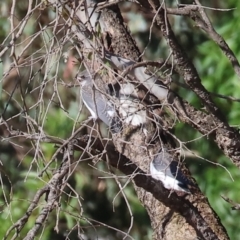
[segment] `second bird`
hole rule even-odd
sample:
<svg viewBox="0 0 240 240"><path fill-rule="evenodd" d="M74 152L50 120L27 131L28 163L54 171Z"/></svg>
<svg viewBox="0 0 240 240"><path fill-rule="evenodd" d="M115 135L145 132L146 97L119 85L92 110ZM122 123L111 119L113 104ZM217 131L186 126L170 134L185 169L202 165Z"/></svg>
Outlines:
<svg viewBox="0 0 240 240"><path fill-rule="evenodd" d="M77 75L77 80L79 81L80 85L80 91L81 97L85 105L88 109L90 112L92 116L92 118L96 120L98 118L102 120L112 131L113 132L118 132L120 129L119 123L119 119L117 116L115 108L113 104L107 97L107 88L98 74L92 74L86 70Z"/></svg>
<svg viewBox="0 0 240 240"><path fill-rule="evenodd" d="M191 193L188 187L188 185L192 185L192 184L183 173L179 167L179 163L175 160L174 159L172 155L171 155L166 151L160 151L154 158L150 164L150 170L151 176L157 180L160 180L163 184L165 188L178 191L189 193Z"/></svg>

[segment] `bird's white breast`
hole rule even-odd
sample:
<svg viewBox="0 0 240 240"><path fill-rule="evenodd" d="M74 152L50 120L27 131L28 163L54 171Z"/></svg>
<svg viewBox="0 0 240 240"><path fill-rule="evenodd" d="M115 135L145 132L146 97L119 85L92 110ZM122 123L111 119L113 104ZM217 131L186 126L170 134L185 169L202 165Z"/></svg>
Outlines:
<svg viewBox="0 0 240 240"><path fill-rule="evenodd" d="M166 175L164 171L158 171L154 166L152 162L151 161L150 167L150 171L151 175L154 179L159 180L163 183L164 187L168 189L172 189L180 191L184 191L183 190L179 185L180 182L178 180L167 175Z"/></svg>
<svg viewBox="0 0 240 240"><path fill-rule="evenodd" d="M142 124L146 123L147 117L147 115L146 110L142 110L143 106L139 101L135 100L138 99L138 95L136 90L133 84L129 83L125 83L121 85L120 94L120 105L119 112L123 118L124 122L128 124L130 124L134 126L138 126ZM137 99L132 99L135 98Z"/></svg>

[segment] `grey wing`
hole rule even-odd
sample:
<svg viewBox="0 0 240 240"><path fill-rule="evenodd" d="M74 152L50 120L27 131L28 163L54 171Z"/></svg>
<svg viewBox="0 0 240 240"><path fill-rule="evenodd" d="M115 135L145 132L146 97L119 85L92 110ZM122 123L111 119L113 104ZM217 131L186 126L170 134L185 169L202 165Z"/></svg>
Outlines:
<svg viewBox="0 0 240 240"><path fill-rule="evenodd" d="M179 163L177 161L173 160L173 157L169 154L165 152L162 152L158 154L158 156L154 159L156 162L156 166L155 166L158 171L161 171L165 173L165 175L173 177L181 183L181 187L187 188L187 185L193 185L183 173L179 167Z"/></svg>
<svg viewBox="0 0 240 240"><path fill-rule="evenodd" d="M110 129L113 133L116 133L122 130L122 125L119 117L117 116L115 107L114 107L113 103L109 100L102 94L100 92L96 91L96 97L98 94L101 96L96 98L96 102L94 102L94 104L97 108L97 115Z"/></svg>
<svg viewBox="0 0 240 240"><path fill-rule="evenodd" d="M82 97L88 106L90 108L96 113L97 117L101 119L106 125L110 126L112 121L113 115L114 117L114 112L115 110L113 106L104 95L97 91L94 92L94 94L88 94L87 92L83 91L82 92Z"/></svg>
<svg viewBox="0 0 240 240"><path fill-rule="evenodd" d="M170 167L171 163L172 162L167 160L169 160L169 158L166 153L161 152L161 153L158 154L153 160L153 164L157 171L159 171L165 173L165 175L170 176L172 176L173 175Z"/></svg>

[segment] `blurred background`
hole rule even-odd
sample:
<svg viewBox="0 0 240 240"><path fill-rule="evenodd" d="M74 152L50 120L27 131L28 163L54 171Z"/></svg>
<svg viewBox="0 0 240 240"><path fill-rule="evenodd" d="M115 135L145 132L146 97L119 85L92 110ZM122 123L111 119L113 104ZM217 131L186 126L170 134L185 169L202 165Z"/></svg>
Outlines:
<svg viewBox="0 0 240 240"><path fill-rule="evenodd" d="M79 66L76 62L76 53L71 47L71 43L65 38L67 29L60 20L56 25L56 13L52 7L41 4L28 16L26 25L22 24L27 12L28 2L18 1L13 6L13 1L0 1L0 52L8 45L8 50L1 54L0 71L0 115L15 130L28 133L39 132L42 128L46 134L66 140L88 116L88 111L83 108L79 96L79 86L74 86L76 70ZM98 160L95 166L89 156L76 152L75 159L82 164L75 165L72 176L61 200L60 211L52 213L43 230L39 235L39 239L97 239L122 239L129 228L132 239L151 239L151 230L150 221L146 212L139 202L131 183L128 178L118 173L131 209L130 210L113 177L106 173L106 163ZM0 237L4 236L8 228L25 213L37 190L44 186L51 176L51 172L39 178L39 173L50 160L57 148L52 144L28 140L24 137L10 137L3 121L0 121L0 220L1 224ZM228 197L236 202L240 202L240 185L239 170L226 158L213 141L203 136L187 125L177 123L175 130L176 136L187 145L183 155L192 173L226 228L231 239L239 239L240 231L240 212L232 210L230 205L223 200L221 196ZM209 92L240 99L240 82L227 59L215 43L209 39L207 35L199 30L189 18L178 16L169 16L170 22L180 43L194 63L205 87ZM123 15L146 61L169 57L169 50L158 29L154 26L150 34L150 26L154 15L143 11L139 5L130 2L119 5ZM240 59L240 41L239 37L240 21L240 2L233 0L227 1L201 1L202 5L212 8L223 9L232 9L228 11L206 10L215 29L226 41L238 59ZM213 99L229 121L229 125L239 128L240 110L240 101L220 98L213 94ZM173 76L172 89L198 109L202 105L191 91L178 85L185 83L177 76ZM36 208L22 232L19 239L31 228L40 209ZM176 1L165 2L170 7L176 7ZM55 168L61 163L55 160L51 169ZM58 218L58 232L54 230ZM16 34L21 30L23 25L20 37ZM186 4L192 1L181 1ZM14 40L14 47L10 44ZM18 68L13 65L17 62Z"/></svg>

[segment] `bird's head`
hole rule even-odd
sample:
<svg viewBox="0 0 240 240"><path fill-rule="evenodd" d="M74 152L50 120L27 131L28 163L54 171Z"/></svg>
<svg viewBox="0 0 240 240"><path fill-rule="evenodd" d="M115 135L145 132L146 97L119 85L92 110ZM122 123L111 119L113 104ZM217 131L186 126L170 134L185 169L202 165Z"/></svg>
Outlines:
<svg viewBox="0 0 240 240"><path fill-rule="evenodd" d="M86 70L85 70L82 72L77 74L76 77L76 78L79 83L81 87L89 85L92 85L93 84L93 80L91 74Z"/></svg>

